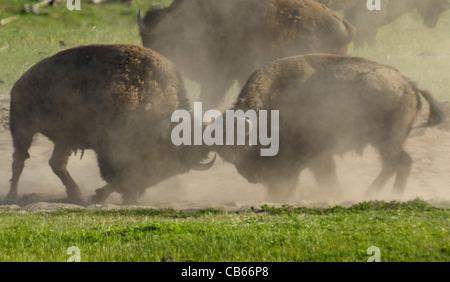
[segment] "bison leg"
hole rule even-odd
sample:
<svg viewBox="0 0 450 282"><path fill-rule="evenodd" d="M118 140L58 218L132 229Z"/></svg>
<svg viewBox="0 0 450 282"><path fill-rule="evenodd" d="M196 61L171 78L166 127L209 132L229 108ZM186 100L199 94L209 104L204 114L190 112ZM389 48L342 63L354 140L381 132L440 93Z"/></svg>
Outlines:
<svg viewBox="0 0 450 282"><path fill-rule="evenodd" d="M93 197L92 195L91 201L94 203L102 203L106 201L106 200L110 195L112 193L115 191L113 187L109 184L108 184L103 187L98 189L95 191L96 193Z"/></svg>
<svg viewBox="0 0 450 282"><path fill-rule="evenodd" d="M325 153L315 158L309 162L308 167L312 171L317 183L326 197L330 199L337 200L342 197L342 190L340 185L338 181L336 170L336 163L334 159L332 154Z"/></svg>
<svg viewBox="0 0 450 282"><path fill-rule="evenodd" d="M96 195L92 196L91 201L94 203L101 203L105 202L108 197L109 197L111 193L116 192L118 192L122 194L122 203L125 204L136 204L138 201L138 197L142 194L132 191L126 191L122 188L115 188L112 184L108 184L103 187L96 190Z"/></svg>
<svg viewBox="0 0 450 282"><path fill-rule="evenodd" d="M298 181L298 174L288 176L278 177L267 182L268 192L267 197L267 201L272 202L281 202L279 203L285 202L292 198L296 189Z"/></svg>
<svg viewBox="0 0 450 282"><path fill-rule="evenodd" d="M13 154L12 173L12 177L10 181L10 190L6 197L10 201L16 201L18 198L18 182L23 170L24 166L25 160L29 158L28 150L31 146L32 140L34 133L26 134L19 136L13 133L14 146L15 150Z"/></svg>
<svg viewBox="0 0 450 282"><path fill-rule="evenodd" d="M412 159L409 154L402 150L399 154L392 158L385 158L383 162L383 169L375 180L366 192L366 196L372 197L376 195L384 186L389 179L396 173L396 177L394 185L394 188L398 195L401 195L405 189L406 183L410 173L412 164Z"/></svg>
<svg viewBox="0 0 450 282"><path fill-rule="evenodd" d="M408 176L409 176L412 164L412 160L408 153L403 150L403 145L407 138L410 132L417 113L416 105L412 106L411 103L415 101L410 98L415 96L404 94L401 98L397 109L392 118L392 122L390 124L390 130L384 134L384 138L373 144L379 150L382 160L383 168L380 174L369 188L366 195L373 196L378 192L395 173L397 173L396 179L394 185L394 189L400 194L402 193L405 187Z"/></svg>
<svg viewBox="0 0 450 282"><path fill-rule="evenodd" d="M397 172L396 179L394 185L394 189L396 193L400 196L401 196L405 188L407 180L409 176L411 170L412 164L412 159L408 153L404 151L402 151L396 160L396 166Z"/></svg>
<svg viewBox="0 0 450 282"><path fill-rule="evenodd" d="M384 160L382 169L380 173L373 182L368 189L365 196L371 198L378 194L380 190L384 187L387 181L395 174L396 170L395 166L392 160Z"/></svg>
<svg viewBox="0 0 450 282"><path fill-rule="evenodd" d="M125 205L130 204L134 204L138 203L138 199L141 195L142 194L136 191L127 191L123 193L122 194L122 203Z"/></svg>
<svg viewBox="0 0 450 282"><path fill-rule="evenodd" d="M72 154L72 150L69 146L65 146L55 142L55 146L51 157L49 161L49 164L55 174L59 177L66 188L67 195L70 202L78 203L82 203L81 194L80 190L78 186L72 178L67 170L67 166L68 160L71 154Z"/></svg>
<svg viewBox="0 0 450 282"><path fill-rule="evenodd" d="M102 177L108 184L103 187L96 190L96 194L92 196L91 201L95 203L100 203L105 202L112 192L117 192L122 194L123 202L129 204L137 202L138 195L124 188L131 183L133 183L133 177L130 177L130 172L122 168L127 167L132 167L131 163L129 164L125 162L112 157L108 150L104 151L107 146L96 150L97 154L97 158L101 175Z"/></svg>
<svg viewBox="0 0 450 282"><path fill-rule="evenodd" d="M118 192L122 194L122 203L125 204L136 204L141 193L140 193L133 191L129 191L122 188L114 188L114 186L110 184L108 184L103 187L96 190L96 195L92 196L91 201L94 203L101 203L105 202L108 197L109 197L111 193L116 192Z"/></svg>
<svg viewBox="0 0 450 282"><path fill-rule="evenodd" d="M312 171L317 182L322 188L329 189L333 189L338 186L338 183L336 171L336 164L334 159L331 154L323 154L310 161L308 166Z"/></svg>

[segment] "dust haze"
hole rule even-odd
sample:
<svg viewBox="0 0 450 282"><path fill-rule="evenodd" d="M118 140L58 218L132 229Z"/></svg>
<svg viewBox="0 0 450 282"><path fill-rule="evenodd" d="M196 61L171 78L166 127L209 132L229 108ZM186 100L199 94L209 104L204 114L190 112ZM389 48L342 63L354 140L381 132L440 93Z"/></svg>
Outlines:
<svg viewBox="0 0 450 282"><path fill-rule="evenodd" d="M280 203L272 203L265 201L267 188L259 184L251 184L238 173L233 165L219 158L210 170L204 172L192 171L186 174L176 176L148 189L140 199L138 204L147 207L184 209L219 208L232 211L261 206L265 204L280 206ZM393 197L392 189L394 178L390 180L376 199L381 200L400 200L405 201L419 197L436 206L450 208L450 133L450 120L436 128L413 129L404 149L410 154L414 161L410 177L405 192L401 198ZM348 206L367 199L363 198L363 194L382 168L377 153L371 147L367 147L361 156L350 152L342 156L335 157L341 192L332 196L328 192L317 185L312 173L306 168L299 176L299 183L294 197L285 203L292 206L323 207L338 205ZM27 161L19 185L20 204L24 206L39 202L53 203L63 201L66 197L66 190L57 176L53 174L48 164L53 148L52 142L42 135L36 135L29 152L31 157ZM72 155L69 161L68 170L79 185L86 201L94 194L96 189L105 185L100 176L95 155L92 150L86 150L83 157ZM4 180L0 186L0 205L5 204L5 197L9 189L8 179L11 175L11 156L13 151L9 130L2 128L0 135L0 151L3 156L0 160L0 179ZM106 204L120 205L122 198L115 192L107 199ZM7 98L2 98L2 115L6 112ZM421 112L424 121L426 117L426 109ZM227 101L220 107L226 107ZM450 105L446 112L450 114Z"/></svg>
<svg viewBox="0 0 450 282"><path fill-rule="evenodd" d="M239 210L251 207L259 207L264 204L277 205L282 204L266 202L267 188L261 184L251 184L237 172L234 166L218 157L216 163L210 170L203 172L193 171L173 177L147 189L139 201L139 205L148 207L186 209L217 208L228 210ZM376 198L376 200L396 200L407 201L418 197L427 201L434 206L450 207L450 107L446 107L447 118L442 125L431 128L413 129L404 147L413 159L412 168L404 194L398 199L393 192L393 176ZM338 205L348 206L369 199L362 197L381 169L381 165L378 153L371 147L366 147L361 155L351 152L347 153L342 156L335 156L337 173L341 190L333 193L318 186L311 172L307 168L301 172L295 195L286 204L294 206L323 207ZM66 189L59 179L52 171L48 163L53 150L53 143L42 135L36 135L29 151L31 157L25 163L25 167L19 182L20 204L25 206L37 202L59 202L66 198ZM103 187L106 183L101 179L95 154L92 150L86 150L81 160L79 155L72 155L67 168L83 194L84 199L88 201L98 188ZM1 95L0 140L0 180L0 205L7 204L5 197L9 189L13 148L10 133L7 127L9 103L9 95ZM222 111L232 106L238 91L235 87L216 108ZM122 201L120 194L113 193L105 203L119 205ZM421 117L415 124L420 124L427 116L427 106L424 102ZM187 58L184 65L177 66L182 70L197 71L188 68L193 63ZM227 88L231 85L208 86L207 90ZM188 50L199 50L198 46L188 46ZM208 77L206 81L213 81L218 77ZM197 26L197 31L207 28ZM243 79L238 87L243 86ZM230 40L227 44L235 44ZM254 53L254 57L262 55ZM257 66L250 66L253 70ZM191 99L192 104L196 99ZM172 26L172 29L180 28ZM200 59L197 55L194 59Z"/></svg>

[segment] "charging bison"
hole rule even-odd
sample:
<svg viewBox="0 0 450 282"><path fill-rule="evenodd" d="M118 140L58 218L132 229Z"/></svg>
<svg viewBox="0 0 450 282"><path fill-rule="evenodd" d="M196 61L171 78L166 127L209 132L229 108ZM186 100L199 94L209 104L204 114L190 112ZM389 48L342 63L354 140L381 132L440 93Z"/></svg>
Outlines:
<svg viewBox="0 0 450 282"><path fill-rule="evenodd" d="M430 126L440 123L443 117L442 107L429 92L420 89L414 82L400 74L397 69L361 58L344 56L321 54L312 54L281 59L273 62L251 75L234 105L233 110L279 110L279 153L273 157L261 157L259 153L261 146L217 146L217 152L227 161L234 164L239 173L252 183L264 183L268 188L269 200L284 201L293 195L300 171L305 168L311 168L320 186L331 187L336 186L337 180L333 155L353 150L361 153L366 145L372 145L378 150L382 163L382 170L368 190L368 194L374 194L382 188L391 176L396 174L395 189L400 195L404 190L411 167L412 160L408 153L403 150L404 143L421 108L421 95L430 103L429 121L424 125Z"/></svg>
<svg viewBox="0 0 450 282"><path fill-rule="evenodd" d="M201 98L207 107L214 106L222 99L226 91L236 79L242 84L253 71L275 59L294 55L318 52L345 54L354 34L354 28L334 11L316 2L308 0L175 0L170 7L149 10L142 20L139 13L138 20L143 45L160 53L176 64L184 75L200 83L201 87Z"/></svg>
<svg viewBox="0 0 450 282"><path fill-rule="evenodd" d="M201 163L208 153L198 147L177 147L161 137L161 124L164 129L165 120L177 109L190 109L180 74L168 60L155 52L143 47L127 45L88 45L65 50L34 65L16 82L11 91L10 114L10 128L14 146L11 185L7 198L13 201L18 200L18 181L24 167L24 162L29 157L28 150L35 134L40 133L48 137L55 145L49 163L53 171L65 185L69 202L82 202L81 191L65 167L73 150L93 149L96 153L101 176L108 184L97 192L93 200L102 202L113 191L121 193L125 203L135 202L146 188L177 174L185 172L191 169L207 169L212 165L213 161L208 164Z"/></svg>

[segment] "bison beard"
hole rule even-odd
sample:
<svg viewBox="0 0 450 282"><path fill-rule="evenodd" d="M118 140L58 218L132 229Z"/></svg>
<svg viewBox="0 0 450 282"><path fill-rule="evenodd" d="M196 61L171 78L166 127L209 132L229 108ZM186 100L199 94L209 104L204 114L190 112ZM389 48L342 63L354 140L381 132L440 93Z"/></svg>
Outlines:
<svg viewBox="0 0 450 282"><path fill-rule="evenodd" d="M177 174L196 168L204 169L210 167L212 163L204 165L199 164L207 155L208 151L200 147L177 147L161 137L160 126L176 109L188 110L189 106L181 76L172 63L152 50L138 46L124 45L89 45L65 50L34 65L15 84L11 92L10 119L10 127L14 148L11 184L8 198L13 201L18 201L18 183L34 134L41 133L54 142L54 150L49 163L53 171L61 180L66 187L69 202L82 202L80 189L70 175L66 168L69 156L78 149L93 149L96 153L102 178L107 182L106 186L98 190L93 199L97 201L104 201L112 191L122 193L124 202L135 202L146 188Z"/></svg>
<svg viewBox="0 0 450 282"><path fill-rule="evenodd" d="M333 154L342 154L350 150L361 152L365 146L372 145L379 151L382 164L382 170L368 190L368 195L375 195L395 173L395 191L401 196L411 169L412 159L403 149L403 145L421 108L421 95L430 103L430 116L425 126L430 126L440 123L443 117L442 107L429 92L419 89L416 84L400 74L396 69L360 58L321 54L292 57L275 61L252 75L242 90L232 110L278 110L280 115L280 150L277 156L267 158L258 155L258 146L254 146L250 149L236 146L227 146L217 147L217 151L225 160L234 164L239 173L253 183L264 183L268 188L268 201L285 201L291 197L295 189L300 171L305 168L311 168L320 186L335 189L338 185Z"/></svg>

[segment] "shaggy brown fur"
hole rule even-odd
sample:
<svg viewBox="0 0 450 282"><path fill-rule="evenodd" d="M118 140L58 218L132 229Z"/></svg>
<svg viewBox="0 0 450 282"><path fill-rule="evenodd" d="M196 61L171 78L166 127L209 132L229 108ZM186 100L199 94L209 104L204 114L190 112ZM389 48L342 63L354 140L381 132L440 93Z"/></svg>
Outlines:
<svg viewBox="0 0 450 282"><path fill-rule="evenodd" d="M66 187L70 202L81 202L81 194L78 186L71 177L66 168L69 157L74 150L92 149L96 152L101 175L107 183L106 187L98 190L95 200L102 201L113 191L121 192L125 202L132 202L150 186L179 173L186 172L205 157L202 151L186 152L187 148L179 149L160 137L160 123L177 109L189 109L182 78L171 62L155 52L143 47L127 45L89 45L65 50L34 65L15 84L11 92L10 125L14 148L11 187L8 198L16 201L18 197L17 185L35 133L42 133L55 143L54 150L49 163L54 172L62 181Z"/></svg>
<svg viewBox="0 0 450 282"><path fill-rule="evenodd" d="M412 161L410 157L403 149L403 145L421 108L421 95L429 102L431 109L427 126L437 124L442 120L443 112L440 104L426 91L419 89L416 85L394 68L356 57L317 54L286 58L275 61L252 75L242 90L233 109L252 110L278 110L280 118L280 149L278 155L271 157L259 157L260 146L254 146L250 149L242 146L220 146L217 150L224 159L234 164L239 172L251 182L266 184L269 189L269 200L287 200L294 192L300 171L307 167L312 169L319 184L325 187L336 187L337 180L333 155L342 154L350 150L361 152L366 145L372 145L379 151L383 167L381 172L369 189L370 194L379 191L390 177L396 173L395 189L399 194L403 193L410 170Z"/></svg>
<svg viewBox="0 0 450 282"><path fill-rule="evenodd" d="M307 0L175 0L169 8L149 10L140 26L140 32L144 45L166 56L178 66L183 74L200 83L202 87L202 100L209 106L216 106L235 79L244 82L252 72L272 60L288 56L308 53L321 52L342 54L346 53L348 44L353 39L354 28L335 12L316 2Z"/></svg>
<svg viewBox="0 0 450 282"><path fill-rule="evenodd" d="M392 22L402 15L416 9L422 17L426 26L430 28L435 27L442 12L450 9L450 0L381 0L382 7L381 11L368 11L365 0L315 0L335 10L345 9L344 15L347 20L356 27L355 46L360 47L366 43L373 48L376 44L376 38L379 28Z"/></svg>

